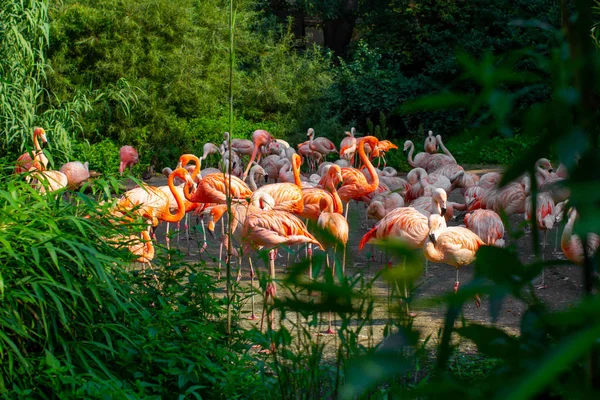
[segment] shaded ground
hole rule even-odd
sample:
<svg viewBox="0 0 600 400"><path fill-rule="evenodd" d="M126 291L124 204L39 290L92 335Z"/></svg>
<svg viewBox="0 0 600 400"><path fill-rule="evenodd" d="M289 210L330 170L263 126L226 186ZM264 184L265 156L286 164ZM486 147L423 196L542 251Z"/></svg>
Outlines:
<svg viewBox="0 0 600 400"><path fill-rule="evenodd" d="M413 324L426 336L436 337L443 321L445 309L424 301L452 291L455 278L455 269L449 265L429 263L429 276L422 277L418 283L420 287L413 294L415 300L411 310L417 313ZM572 265L549 268L546 272L547 289L537 290L537 296L552 309L564 309L575 302L582 292L582 281L579 267ZM358 254L358 243L366 231L365 218L366 214L365 207L361 204L352 203L349 218L351 232L348 245L346 274L362 274L370 280L382 267L380 251L375 251L375 261L371 260L369 247ZM375 284L373 294L376 298L377 305L374 312L372 324L372 338L375 344L381 341L385 325L388 320L387 302L388 284L380 279ZM526 307L514 298L508 298L503 306L495 326L504 327L508 332L518 333L520 318ZM216 266L210 259L219 255L219 241L208 235L208 246L205 252L199 256L197 241L181 241L179 247L185 254L189 245L191 252L185 259L191 262L197 262L200 258L208 261L211 271ZM482 299L481 308L477 308L474 301L465 305L463 311L466 320L491 323L487 299ZM527 233L517 241L518 254L523 262L532 262L531 233ZM547 234L548 245L545 251L545 259L562 258L559 242L557 248L559 254L554 254L556 228ZM472 279L473 269L471 266L460 269L460 280L463 285ZM283 277L286 257L281 250L276 262L278 278ZM250 284L249 267L243 263L241 286ZM164 244L165 225L161 223L157 230L158 242ZM516 228L523 220L522 215L514 215L510 217L511 227ZM267 274L264 262L254 257L254 267ZM462 202L460 192L456 189L448 200ZM260 316L262 296L256 296L256 315ZM248 317L250 313L250 303L248 299L242 312L242 317ZM156 185L166 184L166 178L154 178L149 184ZM315 333L326 328L326 316L323 316L321 328L315 328ZM251 321L243 320L244 325L258 324L259 320ZM474 166L479 174L484 170L480 166ZM459 225L463 221L453 221L448 225ZM335 340L334 336L325 336L323 340ZM195 238L202 240L202 236L199 232ZM279 289L278 295L283 295L284 291ZM192 216L192 228L196 224ZM174 235L171 244L176 244ZM372 226L374 221L370 221L368 226ZM368 338L366 331L364 341Z"/></svg>

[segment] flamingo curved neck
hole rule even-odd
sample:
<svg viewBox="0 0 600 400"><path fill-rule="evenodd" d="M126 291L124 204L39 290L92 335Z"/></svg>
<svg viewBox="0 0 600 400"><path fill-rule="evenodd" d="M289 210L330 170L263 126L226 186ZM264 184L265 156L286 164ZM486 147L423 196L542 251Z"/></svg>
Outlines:
<svg viewBox="0 0 600 400"><path fill-rule="evenodd" d="M332 194L334 202L333 203L333 210L329 212L331 212L341 214L343 214L343 204L339 195L332 181L328 181L326 187L331 194Z"/></svg>
<svg viewBox="0 0 600 400"><path fill-rule="evenodd" d="M169 207L167 207L162 219L167 222L178 222L184 217L185 213L185 206L182 198L181 198L180 194L176 189L174 184L174 180L176 173L173 173L169 176L168 185L176 201L177 207L178 205L178 210L175 214L171 214ZM182 175L178 177L183 178ZM186 185L183 190L185 190Z"/></svg>
<svg viewBox="0 0 600 400"><path fill-rule="evenodd" d="M150 235L147 231L143 230L141 233L144 244L144 248L143 257L146 261L148 261L154 258L155 252Z"/></svg>
<svg viewBox="0 0 600 400"><path fill-rule="evenodd" d="M408 163L414 168L418 166L414 163L413 158L414 148L415 150L414 143L411 141L409 141L410 145L410 148L408 156Z"/></svg>
<svg viewBox="0 0 600 400"><path fill-rule="evenodd" d="M442 141L441 136L438 135L438 137L436 137L436 140L439 145L441 148L444 154L451 158L452 160L456 160L455 159L453 156L445 146Z"/></svg>
<svg viewBox="0 0 600 400"><path fill-rule="evenodd" d="M364 165L370 173L372 181L367 187L368 190L372 192L378 188L379 184L379 178L377 173L374 167L369 159L366 155L364 148L365 144L368 141L363 139L360 144L358 148L359 157ZM375 146L374 141L371 141L370 145L373 149Z"/></svg>
<svg viewBox="0 0 600 400"><path fill-rule="evenodd" d="M302 188L302 185L300 177L300 167L297 161L293 161L292 164L292 169L294 177L294 181L297 186L301 188Z"/></svg>
<svg viewBox="0 0 600 400"><path fill-rule="evenodd" d="M40 145L39 144L37 135L34 132L33 139L34 147L36 151L36 152L40 152L42 150Z"/></svg>

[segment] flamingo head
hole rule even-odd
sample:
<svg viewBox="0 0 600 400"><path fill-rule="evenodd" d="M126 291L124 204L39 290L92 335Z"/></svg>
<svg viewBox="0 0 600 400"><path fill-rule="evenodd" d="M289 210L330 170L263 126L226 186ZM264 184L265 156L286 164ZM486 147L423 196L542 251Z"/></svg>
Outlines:
<svg viewBox="0 0 600 400"><path fill-rule="evenodd" d="M405 141L403 149L404 152L408 151L413 145L412 141L408 140L406 141Z"/></svg>
<svg viewBox="0 0 600 400"><path fill-rule="evenodd" d="M43 145L47 144L47 138L44 129L40 127L36 127L34 130L34 136L36 136L40 138L42 142L42 146Z"/></svg>
<svg viewBox="0 0 600 400"><path fill-rule="evenodd" d="M541 158L536 161L536 166L540 167L549 172L553 172L553 168L549 160L545 158Z"/></svg>
<svg viewBox="0 0 600 400"><path fill-rule="evenodd" d="M185 181L186 185L190 185L192 187L192 191L196 189L196 184L189 173L185 168L179 167L169 175L169 178L174 177L178 177L184 181Z"/></svg>
<svg viewBox="0 0 600 400"><path fill-rule="evenodd" d="M435 204L440 206L442 216L446 213L447 207L447 194L444 190L440 188L436 188L432 193L432 201Z"/></svg>
<svg viewBox="0 0 600 400"><path fill-rule="evenodd" d="M365 136L360 139L358 143L362 144L363 149L366 149L367 144L370 147L371 151L371 157L379 157L379 152L378 145L379 141L376 137L372 136Z"/></svg>
<svg viewBox="0 0 600 400"><path fill-rule="evenodd" d="M307 132L307 137L311 137L314 136L314 130L313 128L309 128Z"/></svg>
<svg viewBox="0 0 600 400"><path fill-rule="evenodd" d="M185 154L181 156L180 157L177 166L177 168L181 168L187 166L187 165L190 161L194 161L197 165L199 162L199 158L193 154Z"/></svg>

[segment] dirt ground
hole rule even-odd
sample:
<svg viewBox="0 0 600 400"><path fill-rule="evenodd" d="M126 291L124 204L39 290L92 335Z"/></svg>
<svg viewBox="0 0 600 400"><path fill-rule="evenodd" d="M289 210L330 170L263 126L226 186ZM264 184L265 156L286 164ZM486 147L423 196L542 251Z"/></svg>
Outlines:
<svg viewBox="0 0 600 400"><path fill-rule="evenodd" d="M422 332L424 337L431 334L434 339L442 325L445 311L443 307L436 307L420 300L430 299L452 291L456 273L454 268L443 264L429 263L428 276L424 276L416 283L421 286L415 293L411 310L417 314L414 320L414 326ZM376 250L375 261L370 260L370 246L365 247L362 252L358 254L358 245L360 240L374 221L365 222L366 210L365 205L352 202L349 215L350 235L347 250L346 274L361 274L371 279L382 267L380 260L380 252ZM574 265L560 266L546 270L546 289L536 289L538 297L552 309L563 309L574 303L582 293L582 278L580 268ZM373 343L379 343L383 338L383 330L388 318L387 303L388 284L380 280L376 284L374 290L377 305L373 317ZM502 327L509 333L518 333L521 316L526 307L514 298L509 298L505 301L495 326ZM185 253L190 249L190 255L185 256L187 261L196 262L201 259L208 260L207 264L212 271L215 265L210 259L219 255L219 240L208 235L208 247L204 253L200 254L195 240L182 240L179 244L180 250ZM491 324L488 301L483 297L481 307L477 308L474 301L466 304L463 310L465 320ZM516 242L520 257L523 262L531 262L534 258L531 246L531 234L527 233ZM558 242L556 248L559 253L554 253L557 228L562 231L562 225L548 232L546 249L544 255L546 259L563 258ZM473 266L468 266L460 269L460 281L462 285L469 282L473 275ZM278 278L285 277L284 267L287 259L280 250L276 263ZM250 285L249 267L243 263L241 285ZM165 226L161 223L157 229L157 236L159 243L165 244ZM514 215L509 218L514 230L523 220L523 215ZM264 273L268 273L265 264L254 256L254 266ZM449 197L450 201L463 202L460 192L456 189ZM153 185L166 185L166 178L153 178L149 183ZM470 166L479 174L490 170L489 166ZM256 314L260 317L262 296L256 296ZM248 300L242 313L243 318L250 316L250 303ZM244 319L243 325L259 324L260 320L249 321ZM448 225L461 225L463 220L452 220ZM326 328L326 316L322 316L322 327ZM172 236L171 246L176 246L176 236ZM335 340L334 335L327 336L322 340ZM195 217L191 217L192 225L195 225ZM468 348L472 347L467 343L460 343ZM283 291L279 290L277 294L281 295Z"/></svg>

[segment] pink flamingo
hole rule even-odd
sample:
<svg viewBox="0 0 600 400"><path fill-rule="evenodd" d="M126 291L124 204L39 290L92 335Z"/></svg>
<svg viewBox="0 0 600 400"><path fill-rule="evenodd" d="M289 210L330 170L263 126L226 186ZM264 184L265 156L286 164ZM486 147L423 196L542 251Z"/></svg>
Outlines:
<svg viewBox="0 0 600 400"><path fill-rule="evenodd" d="M65 164L60 168L60 172L66 175L68 182L68 186L71 188L76 188L80 186L83 182L90 178L89 167L88 162L82 163L78 161L70 162Z"/></svg>
<svg viewBox="0 0 600 400"><path fill-rule="evenodd" d="M436 138L431 130L428 130L428 135L425 140L424 147L425 152L432 154L437 153L438 149Z"/></svg>
<svg viewBox="0 0 600 400"><path fill-rule="evenodd" d="M121 162L120 163L119 172L121 176L127 167L129 167L131 172L134 165L138 163L139 159L138 153L136 149L131 146L127 145L121 147L120 152L120 158Z"/></svg>
<svg viewBox="0 0 600 400"><path fill-rule="evenodd" d="M332 165L318 184L324 188L315 187L311 188L302 189L302 198L304 205L304 209L298 216L316 221L321 213L321 201L325 200L325 208L331 208L332 212L343 213L343 205L335 187L343 180L340 167L336 165Z"/></svg>
<svg viewBox="0 0 600 400"><path fill-rule="evenodd" d="M28 171L33 168L42 171L47 168L48 160L44 153L38 141L38 137L44 146L47 142L47 138L44 129L40 127L36 127L33 132L33 143L34 145L33 160L29 151L21 155L17 160L15 169L15 173L20 173Z"/></svg>
<svg viewBox="0 0 600 400"><path fill-rule="evenodd" d="M328 139L323 137L314 138L314 128L309 128L307 134L309 138L309 148L314 152L316 152L322 155L324 159L331 153L336 153L338 152L335 146L335 144Z"/></svg>
<svg viewBox="0 0 600 400"><path fill-rule="evenodd" d="M538 228L539 229L544 231L544 235L542 247L542 260L544 260L545 250L547 240L547 231L553 228L556 218L556 211L555 204L550 194L546 192L538 193L537 197L535 217L535 222ZM532 220L532 202L531 196L528 196L525 202L525 220L530 221ZM542 271L542 281L538 289L542 289L547 287L545 284L545 268Z"/></svg>
<svg viewBox="0 0 600 400"><path fill-rule="evenodd" d="M422 168L426 169L432 155L430 153L424 152L419 153L413 158L414 148L415 150L414 144L411 140L407 140L404 145L404 151L409 151L408 156L408 164L414 168Z"/></svg>
<svg viewBox="0 0 600 400"><path fill-rule="evenodd" d="M445 219L441 215L431 214L428 221L429 231L423 247L426 259L433 262L440 262L456 267L456 280L454 286L455 293L459 286L459 268L475 261L477 250L485 243L476 234L467 228L459 227L447 227ZM476 303L479 305L479 298Z"/></svg>
<svg viewBox="0 0 600 400"><path fill-rule="evenodd" d="M287 246L299 244L314 244L318 246L322 249L322 245L307 230L303 222L297 217L285 211L269 210L248 214L242 229L243 253L247 254L250 249L254 249L265 248L270 250L269 255L269 266L271 281L267 286L265 293L265 306L269 298L274 298L276 294L276 288L274 283L275 275L275 264L276 248L283 245ZM263 308L263 322L261 322L261 331L263 324L266 307ZM270 319L272 329L275 324L272 316Z"/></svg>
<svg viewBox="0 0 600 400"><path fill-rule="evenodd" d="M432 172L447 164L457 164L457 163L454 157L444 145L442 141L441 135L437 135L436 140L439 146L442 150L444 154L437 153L430 156L426 167L425 168L427 172Z"/></svg>
<svg viewBox="0 0 600 400"><path fill-rule="evenodd" d="M68 184L67 176L59 171L37 170L32 170L32 172L28 175L26 177L27 182L31 182L32 186L42 194L57 191L61 189L66 188Z"/></svg>
<svg viewBox="0 0 600 400"><path fill-rule="evenodd" d="M244 173L242 176L242 180L245 180L252 164L258 153L261 146L265 146L274 141L274 139L268 131L264 130L255 130L252 136L252 140L254 147L250 160ZM257 161L260 162L260 153Z"/></svg>
<svg viewBox="0 0 600 400"><path fill-rule="evenodd" d="M573 233L574 224L578 218L577 211L572 207L568 215L568 220L561 237L561 248L564 254L569 260L578 265L583 265L584 261L584 252L583 243L580 236ZM586 250L588 257L593 258L600 245L600 236L595 233L589 233L587 237Z"/></svg>
<svg viewBox="0 0 600 400"><path fill-rule="evenodd" d="M404 200L400 194L395 192L388 192L376 195L367 208L367 217L374 220L378 221L385 217L389 212L395 209L400 207L404 207Z"/></svg>
<svg viewBox="0 0 600 400"><path fill-rule="evenodd" d="M502 221L500 217L495 211L479 209L471 213L467 213L464 218L464 221L466 228L472 231L483 240L485 244L500 247L504 247L505 243L504 238L505 229Z"/></svg>

